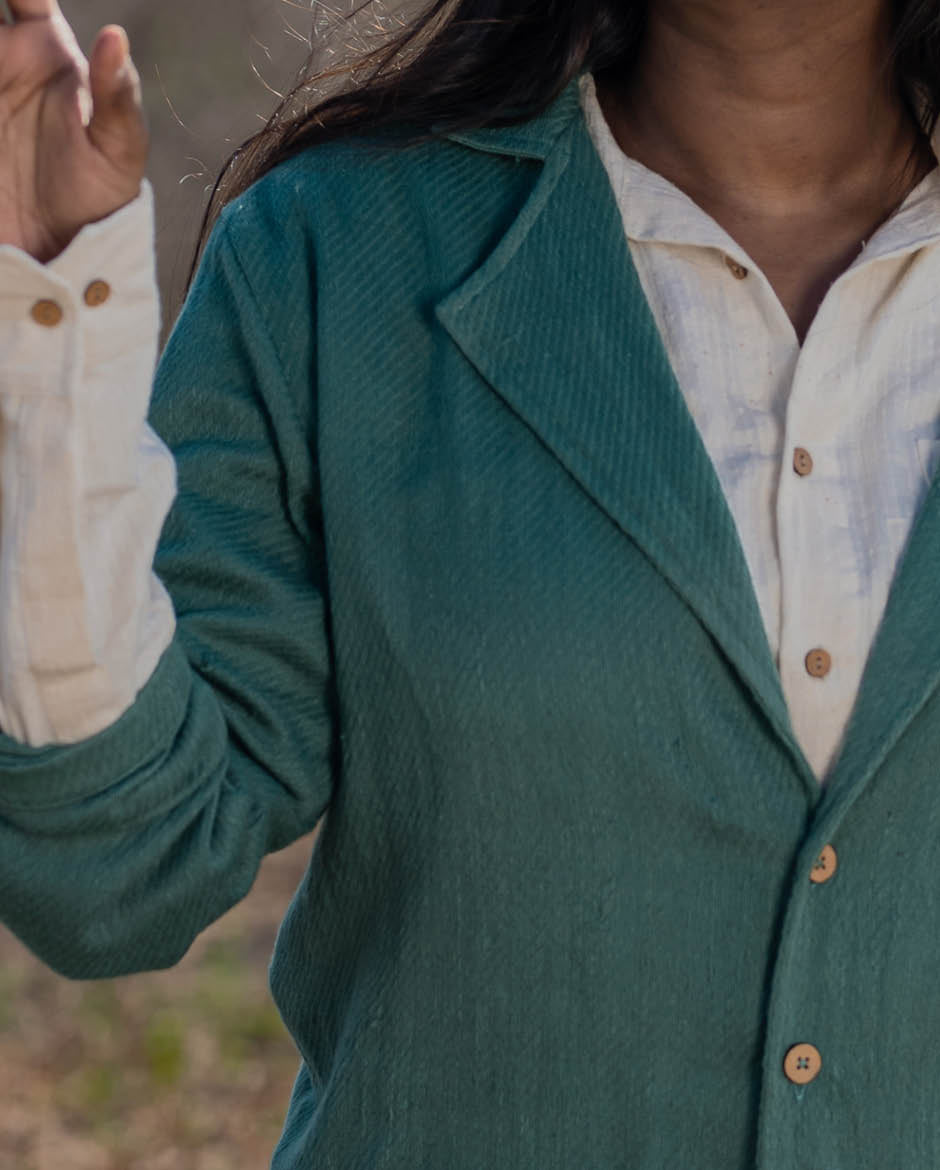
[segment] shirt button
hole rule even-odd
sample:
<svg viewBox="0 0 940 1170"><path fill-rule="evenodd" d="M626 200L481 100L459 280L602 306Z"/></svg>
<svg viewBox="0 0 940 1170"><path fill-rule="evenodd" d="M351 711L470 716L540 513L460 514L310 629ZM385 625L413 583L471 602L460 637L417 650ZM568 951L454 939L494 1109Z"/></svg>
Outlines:
<svg viewBox="0 0 940 1170"><path fill-rule="evenodd" d="M793 1046L787 1051L784 1062L784 1071L789 1080L796 1084L805 1084L815 1079L821 1068L821 1057L819 1052L813 1045L806 1043L801 1043Z"/></svg>
<svg viewBox="0 0 940 1170"><path fill-rule="evenodd" d="M815 883L824 883L832 877L837 867L837 856L833 847L827 843L820 853L810 874L810 880Z"/></svg>
<svg viewBox="0 0 940 1170"><path fill-rule="evenodd" d="M805 656L805 664L807 672L812 676L818 678L823 678L829 673L832 663L831 657L825 649L819 648L814 648Z"/></svg>
<svg viewBox="0 0 940 1170"><path fill-rule="evenodd" d="M90 283L85 290L84 295L84 300L87 305L93 307L99 306L109 298L111 291L109 284L102 280L95 280Z"/></svg>
<svg viewBox="0 0 940 1170"><path fill-rule="evenodd" d="M813 469L813 461L809 452L801 447L794 448L793 464L794 470L801 476L809 475Z"/></svg>
<svg viewBox="0 0 940 1170"><path fill-rule="evenodd" d="M725 262L732 274L739 280L747 277L748 273L748 269L734 261L732 257L725 255Z"/></svg>
<svg viewBox="0 0 940 1170"><path fill-rule="evenodd" d="M46 299L38 300L32 307L31 314L34 321L43 326L52 327L58 325L63 317L63 312L57 301Z"/></svg>

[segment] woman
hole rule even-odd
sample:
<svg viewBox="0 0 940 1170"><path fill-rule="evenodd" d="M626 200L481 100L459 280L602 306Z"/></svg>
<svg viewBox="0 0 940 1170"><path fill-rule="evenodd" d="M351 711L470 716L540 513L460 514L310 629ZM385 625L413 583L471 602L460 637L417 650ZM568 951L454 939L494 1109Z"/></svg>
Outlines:
<svg viewBox="0 0 940 1170"><path fill-rule="evenodd" d="M859 1170L940 1163L940 1016L932 986L939 957L940 489L931 477L938 429L936 289L940 271L940 177L932 144L940 84L935 2L694 0L434 3L396 42L422 48L400 71L388 55L365 83L293 121L279 117L236 158L183 309L153 376L157 329L138 82L116 25L98 34L84 107L80 57L53 0L15 0L16 25L3 30L3 278L0 770L0 913L55 970L86 979L173 965L200 931L248 891L263 855L324 824L278 938L271 989L303 1057L274 1167L783 1170L835 1164Z"/></svg>

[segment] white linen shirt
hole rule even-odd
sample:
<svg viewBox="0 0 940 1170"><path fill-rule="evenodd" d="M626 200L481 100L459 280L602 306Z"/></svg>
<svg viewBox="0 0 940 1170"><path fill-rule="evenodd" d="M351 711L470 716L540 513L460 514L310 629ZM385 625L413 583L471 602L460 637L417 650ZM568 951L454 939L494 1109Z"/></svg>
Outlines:
<svg viewBox="0 0 940 1170"><path fill-rule="evenodd" d="M145 178L139 197L104 220L85 226L62 253L44 266L15 245L0 245L0 729L31 746L79 741L112 724L129 705L155 668L176 629L170 597L151 569L159 533L176 489L175 465L169 451L145 422L154 375L160 328L160 304L155 270L153 188Z"/></svg>
<svg viewBox="0 0 940 1170"><path fill-rule="evenodd" d="M829 289L802 347L771 285L743 249L685 193L621 151L603 117L589 73L581 81L581 97L588 128L611 180L633 260L682 392L714 465L739 532L797 739L821 782L838 750L901 552L929 484L940 445L940 337L932 292L940 282L940 171L931 172ZM74 742L108 726L131 704L174 635L172 602L150 568L160 531L176 488L172 457L144 420L153 378L160 325L151 186L145 179L139 198L108 218L84 228L60 256L44 266L13 246L0 246L0 728L27 745ZM805 656L821 648L832 658L825 678L809 674ZM40 300L52 300L63 312L56 324L41 324L33 314ZM92 281L104 281L111 293L102 304L86 304L85 292ZM793 469L795 448L809 453L813 470L800 476Z"/></svg>
<svg viewBox="0 0 940 1170"><path fill-rule="evenodd" d="M739 534L796 737L820 782L837 755L900 557L932 477L940 446L940 171L931 171L870 239L850 267L830 286L801 347L787 313L756 263L716 221L675 185L622 152L597 100L592 76L581 79L581 97L591 135L611 180L633 260L682 393L714 465ZM807 654L825 649L832 663L824 677L809 673ZM931 145L940 148L940 127Z"/></svg>

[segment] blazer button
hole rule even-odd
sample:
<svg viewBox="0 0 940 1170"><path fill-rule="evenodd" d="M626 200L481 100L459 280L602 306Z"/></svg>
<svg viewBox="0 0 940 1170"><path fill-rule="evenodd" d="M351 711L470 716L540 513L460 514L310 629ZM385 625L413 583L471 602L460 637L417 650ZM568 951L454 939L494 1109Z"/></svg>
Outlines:
<svg viewBox="0 0 940 1170"><path fill-rule="evenodd" d="M816 884L827 882L833 875L837 867L837 857L836 852L832 846L827 844L820 853L810 874L810 880Z"/></svg>
<svg viewBox="0 0 940 1170"><path fill-rule="evenodd" d="M57 301L46 299L38 300L32 307L31 314L34 321L42 326L53 327L59 324L63 317L63 312Z"/></svg>
<svg viewBox="0 0 940 1170"><path fill-rule="evenodd" d="M813 1045L806 1043L801 1043L793 1046L787 1051L784 1062L784 1071L789 1080L796 1084L805 1084L815 1079L821 1068L821 1057L819 1052Z"/></svg>
<svg viewBox="0 0 940 1170"><path fill-rule="evenodd" d="M819 648L814 648L805 656L805 666L808 673L812 676L818 678L823 678L829 673L832 663L831 657L825 649Z"/></svg>
<svg viewBox="0 0 940 1170"><path fill-rule="evenodd" d="M90 283L85 290L84 295L84 300L87 305L93 307L99 306L109 298L111 291L110 287L107 282L100 280L95 280Z"/></svg>

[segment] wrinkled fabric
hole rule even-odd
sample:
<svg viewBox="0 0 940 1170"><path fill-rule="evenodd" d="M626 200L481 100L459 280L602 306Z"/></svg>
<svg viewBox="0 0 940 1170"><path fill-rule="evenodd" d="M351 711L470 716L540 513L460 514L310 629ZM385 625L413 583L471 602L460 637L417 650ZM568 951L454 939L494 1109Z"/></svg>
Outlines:
<svg viewBox="0 0 940 1170"><path fill-rule="evenodd" d="M456 133L399 153L376 141L315 147L279 167L225 209L155 374L150 423L175 459L178 487L153 563L177 614L172 640L130 707L107 728L75 744L35 747L0 736L0 917L47 963L72 979L98 978L173 965L203 928L249 891L261 859L322 823L309 864L279 932L270 972L272 992L302 1058L273 1167L600 1169L790 1170L940 1165L940 1016L932 990L940 955L940 698L940 488L931 483L900 559L839 753L822 787L793 728L742 542L719 476L687 405L633 262L610 180L586 127L575 81L528 123ZM811 1043L822 1063L808 1084L790 1080L787 1053Z"/></svg>
<svg viewBox="0 0 940 1170"><path fill-rule="evenodd" d="M104 220L85 226L59 256L44 265L13 245L0 245L0 728L29 746L80 741L110 725L129 707L171 641L175 622L170 597L152 569L155 547L176 487L172 456L146 422L157 354L160 316L154 244L153 190L145 178L139 197ZM33 318L34 305L51 301L62 314L55 325L45 325ZM84 291L98 280L108 285L108 297L100 303L87 304Z"/></svg>
<svg viewBox="0 0 940 1170"><path fill-rule="evenodd" d="M940 167L930 172L868 241L826 293L802 346L787 314L758 264L715 220L669 180L623 154L604 118L589 73L581 80L581 98L590 132L610 177L633 260L683 394L719 476L740 535L795 732L819 780L823 782L841 743L900 556L924 499L940 454L940 384L935 376L940 338L931 306L940 278ZM804 658L816 646L828 651L833 665L824 679L809 674ZM794 470L796 449L809 451L813 470L803 477ZM748 271L743 280L733 276L729 260Z"/></svg>

